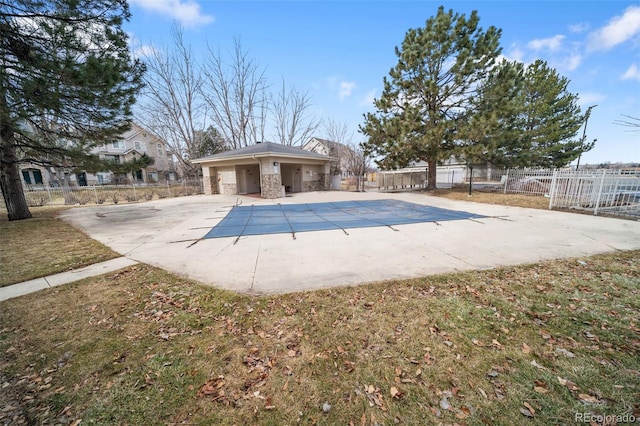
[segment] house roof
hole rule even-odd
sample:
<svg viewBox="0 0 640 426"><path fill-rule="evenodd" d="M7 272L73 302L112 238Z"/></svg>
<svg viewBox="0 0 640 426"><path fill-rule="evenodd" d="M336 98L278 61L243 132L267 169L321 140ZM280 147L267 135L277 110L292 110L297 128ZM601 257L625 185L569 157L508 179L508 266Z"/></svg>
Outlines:
<svg viewBox="0 0 640 426"><path fill-rule="evenodd" d="M231 159L255 158L273 156L322 160L331 160L333 157L305 150L295 147L287 146L271 142L257 142L256 144L234 150L228 151L197 159L191 161L195 163L203 163L211 161L215 161Z"/></svg>
<svg viewBox="0 0 640 426"><path fill-rule="evenodd" d="M340 149L348 149L348 145L338 142L332 141L327 139L323 139L318 137L312 137L302 146L304 147L308 146L311 142L316 141L322 144L328 148L333 147L339 150Z"/></svg>

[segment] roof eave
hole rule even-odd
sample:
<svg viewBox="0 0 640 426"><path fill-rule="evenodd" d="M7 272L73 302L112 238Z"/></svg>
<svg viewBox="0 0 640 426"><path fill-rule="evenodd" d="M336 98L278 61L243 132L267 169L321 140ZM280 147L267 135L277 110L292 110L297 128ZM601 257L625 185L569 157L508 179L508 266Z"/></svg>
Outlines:
<svg viewBox="0 0 640 426"><path fill-rule="evenodd" d="M226 156L217 158L207 157L191 160L192 163L200 164L202 163L241 159L252 159L268 157L274 157L297 158L303 159L323 161L327 161L336 160L335 157L328 156L322 157L291 154L274 152L265 152L261 153L248 155L247 154L235 155Z"/></svg>

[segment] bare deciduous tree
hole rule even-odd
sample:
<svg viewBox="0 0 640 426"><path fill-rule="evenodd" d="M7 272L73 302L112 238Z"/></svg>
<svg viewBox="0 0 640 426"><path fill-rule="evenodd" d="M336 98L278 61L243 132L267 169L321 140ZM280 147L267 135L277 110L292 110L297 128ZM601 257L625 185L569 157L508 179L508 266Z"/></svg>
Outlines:
<svg viewBox="0 0 640 426"><path fill-rule="evenodd" d="M268 108L267 85L263 69L258 66L243 49L239 40L235 40L234 49L231 55L231 63L228 67L220 52L215 52L209 46L209 54L203 68L204 80L201 93L211 112L211 119L232 149L242 148L264 139L265 128Z"/></svg>
<svg viewBox="0 0 640 426"><path fill-rule="evenodd" d="M328 119L323 124L322 128L325 139L331 142L328 147L329 155L337 159L331 163L331 175L342 175L342 168L347 169L347 159L349 147L352 143L354 135L353 131L350 132L347 124L343 122L339 122L333 119Z"/></svg>
<svg viewBox="0 0 640 426"><path fill-rule="evenodd" d="M193 175L198 169L188 160L197 157L199 137L206 128L206 107L201 95L203 80L199 65L194 61L190 46L185 45L181 28L175 25L172 29L172 47L160 50L155 47L145 59L147 70L144 79L146 85L144 90L138 118L142 125L167 142L168 148L177 160L182 175Z"/></svg>
<svg viewBox="0 0 640 426"><path fill-rule="evenodd" d="M365 174L370 170L370 160L360 144L350 143L347 150L345 150L345 163L348 174L356 179L356 191L364 191Z"/></svg>
<svg viewBox="0 0 640 426"><path fill-rule="evenodd" d="M351 144L354 134L352 130L350 133L347 124L343 122L339 122L333 119L327 119L323 124L322 128L325 138L329 140L347 145Z"/></svg>
<svg viewBox="0 0 640 426"><path fill-rule="evenodd" d="M272 96L271 107L271 113L275 129L275 140L281 144L289 146L302 145L315 131L318 127L320 123L316 116L310 113L311 101L308 92L301 92L292 86L287 88L283 78L281 89Z"/></svg>

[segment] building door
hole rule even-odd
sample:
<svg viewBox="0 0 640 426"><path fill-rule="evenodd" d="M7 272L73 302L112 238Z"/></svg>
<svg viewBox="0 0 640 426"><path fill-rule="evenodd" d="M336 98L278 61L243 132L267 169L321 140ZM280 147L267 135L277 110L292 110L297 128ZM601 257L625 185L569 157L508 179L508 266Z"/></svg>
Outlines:
<svg viewBox="0 0 640 426"><path fill-rule="evenodd" d="M302 169L301 165L294 165L292 168L292 174L293 192L302 192Z"/></svg>
<svg viewBox="0 0 640 426"><path fill-rule="evenodd" d="M237 190L238 194L259 193L260 191L260 186L259 165L243 165L241 166L236 166L236 170Z"/></svg>
<svg viewBox="0 0 640 426"><path fill-rule="evenodd" d="M281 164L281 178L282 184L285 188L285 192L293 192L293 169L292 165L288 164Z"/></svg>
<svg viewBox="0 0 640 426"><path fill-rule="evenodd" d="M285 187L286 192L302 192L302 166L298 164L283 164L281 167L281 175L282 183Z"/></svg>
<svg viewBox="0 0 640 426"><path fill-rule="evenodd" d="M80 173L76 174L76 179L78 183L79 186L87 186L87 180L86 173Z"/></svg>

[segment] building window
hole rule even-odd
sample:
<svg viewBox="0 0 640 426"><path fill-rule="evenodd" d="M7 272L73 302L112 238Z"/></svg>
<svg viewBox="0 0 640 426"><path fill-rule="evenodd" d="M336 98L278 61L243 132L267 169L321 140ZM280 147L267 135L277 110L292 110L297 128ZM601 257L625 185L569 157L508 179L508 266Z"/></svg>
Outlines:
<svg viewBox="0 0 640 426"><path fill-rule="evenodd" d="M134 144L135 149L139 151L143 150L142 149L141 142L137 141L135 141Z"/></svg>
<svg viewBox="0 0 640 426"><path fill-rule="evenodd" d="M112 147L115 149L124 149L125 147L125 142L121 140L117 140L112 142Z"/></svg>
<svg viewBox="0 0 640 426"><path fill-rule="evenodd" d="M22 170L23 179L27 185L36 184L43 184L42 174L40 170L36 169L24 169L26 170Z"/></svg>
<svg viewBox="0 0 640 426"><path fill-rule="evenodd" d="M120 156L116 155L105 155L105 160L110 161L114 163L119 164L120 162Z"/></svg>
<svg viewBox="0 0 640 426"><path fill-rule="evenodd" d="M157 145L157 153L158 157L162 157L164 156L164 152L163 145L159 143Z"/></svg>

